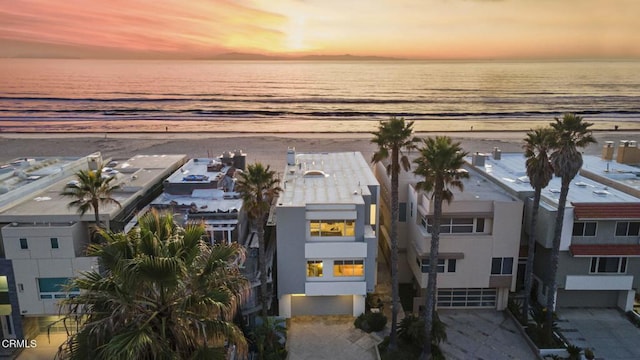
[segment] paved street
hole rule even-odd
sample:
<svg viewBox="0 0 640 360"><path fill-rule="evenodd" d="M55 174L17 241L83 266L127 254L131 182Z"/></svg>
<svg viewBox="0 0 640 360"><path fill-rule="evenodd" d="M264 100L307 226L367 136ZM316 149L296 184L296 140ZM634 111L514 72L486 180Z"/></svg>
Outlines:
<svg viewBox="0 0 640 360"><path fill-rule="evenodd" d="M615 309L603 309L582 308L578 309L562 309L558 311L559 318L558 325L563 335L573 344L580 347L593 349L597 359L610 360L635 360L640 359L640 330L626 319L626 315Z"/></svg>

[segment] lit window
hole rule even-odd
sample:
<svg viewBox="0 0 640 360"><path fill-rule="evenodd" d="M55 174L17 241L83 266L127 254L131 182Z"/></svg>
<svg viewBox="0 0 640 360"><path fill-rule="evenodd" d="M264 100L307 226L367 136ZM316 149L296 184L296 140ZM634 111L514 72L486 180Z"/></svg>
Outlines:
<svg viewBox="0 0 640 360"><path fill-rule="evenodd" d="M52 249L58 249L59 247L58 238L50 238L51 246Z"/></svg>
<svg viewBox="0 0 640 360"><path fill-rule="evenodd" d="M311 220L310 223L310 236L315 237L334 237L355 236L355 220Z"/></svg>
<svg viewBox="0 0 640 360"><path fill-rule="evenodd" d="M591 260L590 273L626 273L627 259L626 257L592 257Z"/></svg>
<svg viewBox="0 0 640 360"><path fill-rule="evenodd" d="M333 275L336 277L360 277L364 276L364 264L363 260L335 260L334 263Z"/></svg>
<svg viewBox="0 0 640 360"><path fill-rule="evenodd" d="M28 243L26 238L21 238L19 239L20 243L20 248L23 249L28 249Z"/></svg>
<svg viewBox="0 0 640 360"><path fill-rule="evenodd" d="M511 275L513 271L513 260L512 256L507 258L492 258L491 274L496 275Z"/></svg>
<svg viewBox="0 0 640 360"><path fill-rule="evenodd" d="M307 277L322 277L323 275L323 262L320 260L308 260L307 263Z"/></svg>
<svg viewBox="0 0 640 360"><path fill-rule="evenodd" d="M574 222L572 235L575 236L594 236L596 235L596 231L597 223L595 222Z"/></svg>

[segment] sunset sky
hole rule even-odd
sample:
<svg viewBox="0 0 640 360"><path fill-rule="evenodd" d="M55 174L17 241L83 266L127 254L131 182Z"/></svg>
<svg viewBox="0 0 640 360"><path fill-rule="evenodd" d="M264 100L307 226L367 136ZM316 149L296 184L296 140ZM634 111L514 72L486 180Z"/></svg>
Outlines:
<svg viewBox="0 0 640 360"><path fill-rule="evenodd" d="M336 54L370 55L428 59L628 58L640 59L640 1L634 0L267 0L260 1L240 0L0 0L0 57L183 58L199 58L227 52L244 52L281 55Z"/></svg>

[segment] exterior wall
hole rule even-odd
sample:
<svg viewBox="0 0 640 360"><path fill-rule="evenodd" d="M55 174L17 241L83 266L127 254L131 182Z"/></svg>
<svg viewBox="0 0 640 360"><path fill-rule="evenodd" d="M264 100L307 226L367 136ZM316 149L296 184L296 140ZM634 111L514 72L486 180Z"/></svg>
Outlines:
<svg viewBox="0 0 640 360"><path fill-rule="evenodd" d="M281 297L286 294L305 294L306 270L305 247L307 232L305 213L305 209L301 207L280 207L276 209L278 217L276 231L277 235L278 271L278 296Z"/></svg>
<svg viewBox="0 0 640 360"><path fill-rule="evenodd" d="M18 290L18 297L22 315L58 315L57 299L40 299L37 278L44 278L69 277L76 277L80 271L90 271L97 268L98 263L97 258L91 257L80 257L82 258L59 259L17 259L13 260L14 275Z"/></svg>
<svg viewBox="0 0 640 360"><path fill-rule="evenodd" d="M8 225L2 228L2 232L6 258L11 259L36 259L59 258L72 258L81 255L89 241L88 236L88 232L85 225L81 223L75 223L68 226L51 225L53 226L28 226L22 225L16 226ZM28 243L28 249L20 249L20 238L26 238ZM52 250L50 238L58 238L58 248Z"/></svg>

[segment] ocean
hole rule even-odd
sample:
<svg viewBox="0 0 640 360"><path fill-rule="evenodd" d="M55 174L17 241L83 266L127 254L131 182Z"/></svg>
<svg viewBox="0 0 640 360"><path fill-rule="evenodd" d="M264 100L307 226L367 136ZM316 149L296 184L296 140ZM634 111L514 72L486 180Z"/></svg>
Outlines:
<svg viewBox="0 0 640 360"><path fill-rule="evenodd" d="M418 131L527 129L538 123L546 123L565 112L575 112L604 129L617 125L623 128L640 128L640 62L613 61L609 62L440 62L418 61L344 62L315 61L188 61L21 59L0 59L0 131L6 131L125 132L166 131L204 132L213 131L244 132L363 132L373 130L378 121L397 115L413 121Z"/></svg>

